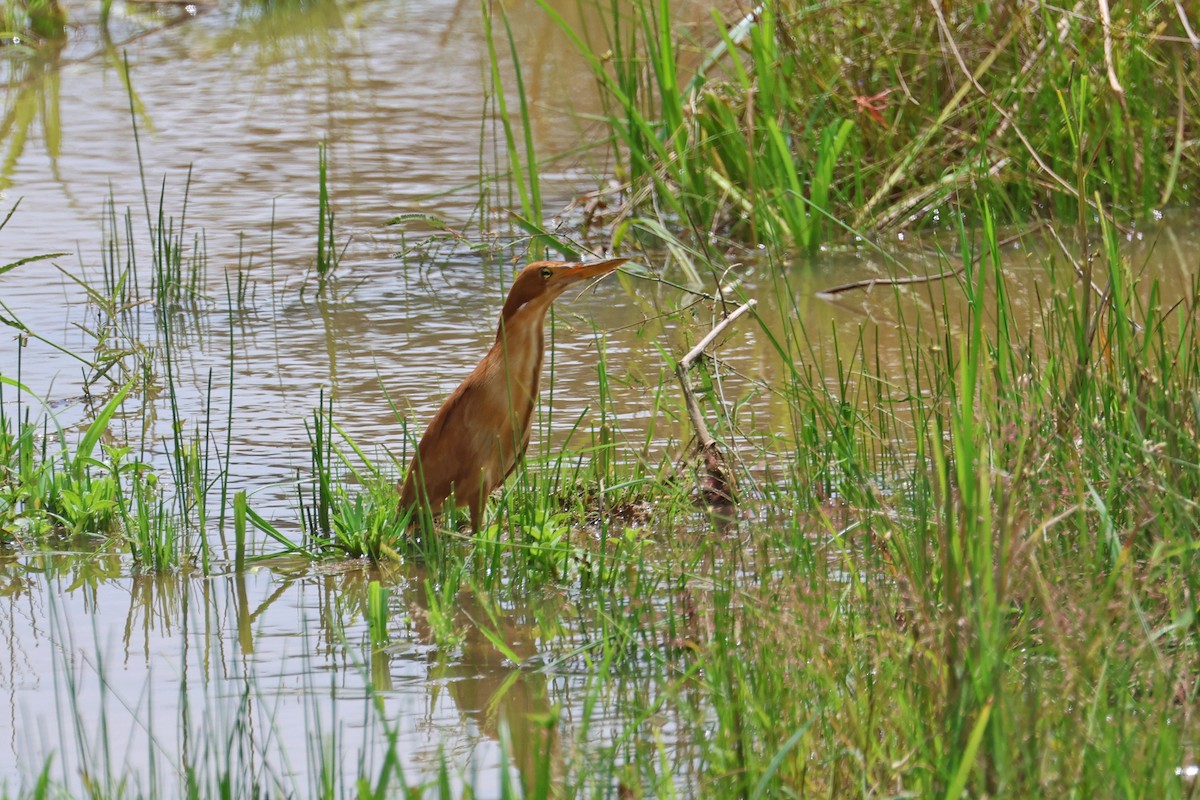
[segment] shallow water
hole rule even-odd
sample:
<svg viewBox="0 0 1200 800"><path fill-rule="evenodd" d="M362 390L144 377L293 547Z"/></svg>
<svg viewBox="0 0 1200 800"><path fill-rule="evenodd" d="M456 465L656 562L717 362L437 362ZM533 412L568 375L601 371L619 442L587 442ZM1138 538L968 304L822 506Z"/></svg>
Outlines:
<svg viewBox="0 0 1200 800"><path fill-rule="evenodd" d="M54 775L88 772L102 785L133 774L143 790L173 796L179 765L231 767L237 779L290 789L315 784L320 763L337 780L377 773L390 738L409 782L418 783L436 773L445 754L456 784L470 783L484 796L492 796L502 763L500 739L503 727L512 779L533 781L539 760L549 753L557 773L562 771L562 742L547 738L540 724L555 710L568 731L589 687L589 672L568 655L581 641L546 633L568 609L552 598L507 611L495 625L469 594L460 595L454 621L462 640L440 645L427 623L421 572L389 573L389 640L372 642L365 619L368 580L381 577L357 563L313 569L311 563L279 564L237 575L130 577L116 559L86 554L3 559L0 598L3 716L3 781L13 788L41 768L47 753L56 752ZM630 688L621 681L606 687L588 721L600 744L621 723L621 697ZM512 652L532 663L519 669L481 633L481 626L495 632ZM213 752L234 752L235 757L211 758Z"/></svg>
<svg viewBox="0 0 1200 800"><path fill-rule="evenodd" d="M36 119L24 146L0 174L4 209L21 206L0 236L3 263L41 252L70 252L52 262L100 286L103 242L132 239L143 288L151 271L145 207L187 220L186 248L206 256L200 300L175 309L170 327L181 418L220 443L232 395L230 485L249 490L255 508L295 530L294 477L308 462L305 423L324 392L334 397L335 417L373 453L406 447L391 404L426 419L489 343L511 268L450 247L425 262L396 259L406 240L387 220L420 211L464 225L475 213L480 193L487 57L477 5L445 3L321 3L275 16L218 9L177 25L118 3L113 39L140 37L125 48L138 110L133 116L120 65L85 24L75 31L56 68L8 61L8 110L33 97L51 118ZM354 775L382 758L385 726L396 738L408 782L428 780L446 755L454 783L470 783L483 798L499 793L501 727L507 730L514 779L530 771L543 746L539 721L556 708L569 729L589 674L572 661L551 671L516 667L479 633L468 596L458 598L454 626L466 632L462 645L437 647L424 625L421 575L389 575L391 636L385 647L372 646L365 621L365 569L274 563L242 575L138 577L118 555L40 555L18 551L3 554L0 785L27 786L54 752L53 775L74 784L85 767L100 782L132 774L142 789L172 796L181 764L229 763L285 788L311 786L329 747L332 775ZM543 15L530 6L513 23L523 49L538 146L548 151L578 144L581 129L568 112L588 109L590 81ZM84 291L44 260L3 275L0 299L30 330L67 350L94 359L98 321ZM569 410L550 427L565 430L596 393L595 332L638 322L642 315L614 284L561 306L554 403ZM0 370L46 400L67 428L88 418L79 361L34 338L22 348L6 336ZM346 247L334 297L317 300L310 278L316 248L317 144L329 140L330 185L339 245ZM571 629L538 630L535 612L510 607L499 631L512 652L548 661L571 642ZM562 204L590 182L579 159L558 164L545 175L547 196ZM162 331L148 308L132 313L119 341L162 344ZM164 473L171 414L160 395L148 447ZM607 690L588 723L598 734L619 721L619 690ZM118 437L141 442L141 418L118 417ZM248 274L247 295L231 304L226 285ZM202 758L232 741L241 758ZM143 200L139 147L149 198ZM6 386L7 409L19 398ZM383 698L382 714L367 698Z"/></svg>
<svg viewBox="0 0 1200 800"><path fill-rule="evenodd" d="M249 491L255 509L295 531L294 480L309 464L306 422L325 391L334 399L334 418L374 456L404 461L406 438L392 405L419 428L487 348L519 248L486 260L455 244L403 260L394 256L412 242L386 222L400 213L428 213L462 226L477 215L478 183L494 157L485 103L486 49L477 5L463 2L324 4L274 17L222 8L155 32L165 18L122 6L114 39L146 33L126 47L137 108L133 117L119 62L84 25L65 48L62 65L44 70L10 61L6 112L30 92L62 125L40 118L1 177L0 211L22 204L0 236L0 264L44 252L71 252L54 262L98 285L110 198L120 220L128 207L143 286L149 286L146 206L156 210L161 186L167 215L187 218L186 249L206 255L201 299L173 313L172 344L182 419L222 444L230 416L229 486ZM152 751L164 786L173 785L170 768L228 733L245 709L247 758L301 786L320 757L311 743L335 741L350 773L360 752L378 758L381 723L365 687L379 688L413 780L434 776L443 752L483 797L499 794L501 718L510 729L517 773L533 769L539 720L556 708L569 732L590 687L582 666L516 669L469 620L461 649L438 648L422 621L423 589L419 573L392 575L392 640L372 648L364 619L366 571L274 562L243 575L138 577L120 557L3 554L0 578L0 784L19 785L59 751L61 774L73 775L82 753L75 732L104 730L113 747L112 772L149 775ZM676 315L692 298L663 284L632 278L561 299L555 317L553 402L547 394L533 448L556 451L583 415L574 446L583 446L597 423L598 352L604 350L614 418L629 451L639 451L653 422L652 453L671 455L688 432L679 426L677 397L662 420L648 412L667 364L658 347L678 357L708 329L711 303ZM899 363L894 292L883 288L819 300L819 290L893 269L865 246L788 264L779 286L769 265L749 261L730 273L760 305L761 326L778 331L782 317L800 314L815 344L810 357L821 370L863 336L874 361ZM589 124L571 113L595 111L590 77L534 3L513 9L539 152L567 151L589 138ZM757 324L747 321L718 350L729 366L726 403L742 402L743 459L751 469L768 469L777 455L756 446L755 432L791 433L791 406L771 392L787 368ZM68 350L92 356L94 315L81 288L43 261L0 275L0 300L31 330ZM0 342L0 369L46 399L66 426L87 419L78 361L35 339L20 351L10 335ZM1193 274L1200 246L1192 216L1178 216L1128 237L1130 263L1163 280L1164 297L1179 296ZM569 613L535 604L509 610L502 636L517 654L544 666L581 641ZM333 295L319 298L311 274L316 250L317 144L327 138L338 242L348 242ZM542 173L548 206L564 206L604 171L602 153L574 155ZM1032 289L1046 250L1005 250L1023 326L1034 325L1040 298ZM631 712L621 692L641 693L635 676L605 691L590 724L599 742ZM917 273L941 271L934 246L956 247L930 237L918 243L890 241L888 251ZM902 290L900 307L934 318L941 290ZM151 433L166 437L171 417L160 397ZM161 341L148 310L131 338ZM140 418L127 418L118 434L138 442ZM245 298L231 301L226 286L248 275ZM164 465L165 442L152 436L153 458ZM663 720L663 746L673 749L670 720ZM685 276L672 264L663 277L680 284ZM139 145L149 199L143 200Z"/></svg>

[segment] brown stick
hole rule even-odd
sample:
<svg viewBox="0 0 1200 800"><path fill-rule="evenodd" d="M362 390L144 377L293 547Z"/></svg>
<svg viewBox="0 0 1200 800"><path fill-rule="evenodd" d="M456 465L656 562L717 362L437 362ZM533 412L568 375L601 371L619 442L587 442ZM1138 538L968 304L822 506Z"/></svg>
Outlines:
<svg viewBox="0 0 1200 800"><path fill-rule="evenodd" d="M711 506L729 506L733 501L731 473L706 423L690 381L690 369L708 346L730 325L739 317L756 306L756 300L751 299L718 322L677 364L676 371L681 387L687 412L695 432L697 443L697 452L700 457L704 472L701 482L701 493L706 503Z"/></svg>
<svg viewBox="0 0 1200 800"><path fill-rule="evenodd" d="M751 299L721 320L705 337L684 356L680 363L688 369L713 340L727 327L739 317L757 305L757 300Z"/></svg>
<svg viewBox="0 0 1200 800"><path fill-rule="evenodd" d="M919 275L899 277L884 277L864 279L834 286L820 291L815 294L817 298L827 300L843 292L854 290L869 290L877 286L898 286L933 282L956 277L964 271L965 266L932 275ZM1023 238L1039 228L1045 227L1046 223L1042 222L1021 233L997 241L997 247L1002 248ZM982 256L982 252L974 257L974 262L978 262Z"/></svg>

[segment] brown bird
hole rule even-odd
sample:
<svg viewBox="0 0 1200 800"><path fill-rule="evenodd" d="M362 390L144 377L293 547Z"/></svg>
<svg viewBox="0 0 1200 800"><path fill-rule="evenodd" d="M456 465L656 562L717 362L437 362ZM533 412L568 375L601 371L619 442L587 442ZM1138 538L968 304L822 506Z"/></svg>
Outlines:
<svg viewBox="0 0 1200 800"><path fill-rule="evenodd" d="M446 400L423 434L403 485L400 512L426 507L436 514L453 493L455 505L469 505L472 528L478 531L488 496L508 477L529 443L534 404L538 393L544 353L544 319L553 301L569 288L587 280L606 275L630 259L619 258L585 264L541 261L528 264L513 282L504 305L494 345L465 380Z"/></svg>

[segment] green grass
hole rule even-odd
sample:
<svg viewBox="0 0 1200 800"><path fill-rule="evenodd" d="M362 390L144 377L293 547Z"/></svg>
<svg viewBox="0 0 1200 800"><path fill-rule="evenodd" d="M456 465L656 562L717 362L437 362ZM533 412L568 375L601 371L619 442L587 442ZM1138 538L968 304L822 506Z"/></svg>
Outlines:
<svg viewBox="0 0 1200 800"><path fill-rule="evenodd" d="M186 423L178 399L177 337L193 335L198 310L208 302L201 289L206 279L206 259L202 236L185 245L187 188L179 221L168 215L165 183L155 211L147 204L145 220L150 242L148 286L134 244L134 215L128 211L119 217L112 202L106 206L107 225L98 276L82 264L72 271L59 267L65 278L83 290L92 313L80 330L92 341L92 353L73 353L24 326L14 315L5 324L73 358L83 366L84 420L78 431L64 428L47 399L39 398L21 383L21 339L14 344L17 371L0 375L0 391L11 404L0 407L0 542L37 550L50 540L89 541L91 546L128 552L136 569L154 572L173 571L199 562L208 570L208 532L224 525L228 495L227 473L219 464L228 462L229 440L220 453L211 434L214 400L210 373L202 421ZM154 401L162 393L171 428L165 476L152 464ZM63 256L56 254L17 260L0 273L35 260ZM216 509L216 520L209 520L209 509Z"/></svg>
<svg viewBox="0 0 1200 800"><path fill-rule="evenodd" d="M730 622L744 630L735 679L750 686L728 701L729 730L754 731L723 743L721 773L747 776L722 782L720 794L745 791L777 753L775 784L802 793L840 793L856 785L867 795L903 787L919 796L1055 796L1109 792L1113 781L1147 794L1180 792L1171 764L1184 759L1198 732L1179 715L1194 696L1197 643L1190 620L1200 467L1197 364L1196 285L1172 309L1158 307L1155 288L1140 293L1108 227L1101 260L1110 301L1088 312L1074 281L1047 264L1056 301L1047 304L1040 334L1016 332L990 214L984 208L982 238L965 230L962 285L929 290L944 297L937 319L902 329L909 356L901 375L879 374L864 347L842 369L868 388L849 406L817 376L796 370L793 387L808 408L814 450L796 459L797 501L825 516L832 533L815 574L803 548L780 548L752 571L789 577L760 587L738 586L743 601ZM878 489L888 445L899 434L916 455ZM822 506L830 495L851 499L850 521ZM772 667L784 642L800 643L785 664ZM800 728L805 730L793 754L782 751ZM744 764L749 743L758 760Z"/></svg>
<svg viewBox="0 0 1200 800"><path fill-rule="evenodd" d="M1200 165L1186 132L1196 126L1197 75L1179 14L1173 5L1114 6L1111 25L1105 26L1095 5L1071 11L1047 4L1001 3L940 6L897 0L807 4L786 0L765 3L751 16L729 20L715 10L709 23L678 24L665 0L607 13L602 29L573 29L548 2L541 5L590 65L607 106L604 122L619 159L616 177L626 183L619 220L656 239L643 220L666 222L673 229L812 250L841 234L828 215L861 232L951 224L958 213L978 224L978 200L987 195L997 222L1020 222L1043 215L1070 219L1098 190L1105 199L1105 211L1127 220L1169 204L1195 204Z"/></svg>
<svg viewBox="0 0 1200 800"><path fill-rule="evenodd" d="M433 586L466 586L502 605L544 585L564 591L583 612L581 636L614 661L605 682L636 679L655 703L652 714L626 716L623 745L609 752L581 749L565 786L625 786L637 796L661 796L676 784L670 764L696 764L683 792L715 797L911 793L914 797L1110 795L1114 786L1138 796L1184 796L1187 788L1176 775L1200 735L1187 710L1196 700L1195 545L1200 493L1200 284L1167 302L1122 255L1114 229L1100 218L1091 276L1084 281L1062 256L1044 261L1039 322L1032 332L1019 329L990 206L982 206L982 229L961 228L957 280L923 287L936 313L931 317L900 316L900 340L908 358L886 373L865 336L834 359L837 379L797 366L780 388L793 400L796 429L775 439L793 460L783 484L750 486L749 496L765 498L759 511L789 524L745 526L733 539L705 529L702 515L671 517L687 490L660 478L640 484L654 511L648 528L622 530L603 512L594 527L580 526L581 506L553 490L562 463L536 463L504 491L493 526L475 539L456 534L435 552L411 553L431 569ZM798 317L785 317L782 329L761 328L786 364L803 364L816 345ZM604 487L629 476L631 467L596 460L577 486ZM660 717L668 712L683 743L655 748ZM430 613L444 626L451 595L430 588Z"/></svg>
<svg viewBox="0 0 1200 800"><path fill-rule="evenodd" d="M334 214L329 196L328 180L327 143L323 141L319 146L318 159L318 219L315 269L318 281L318 292L323 292L329 282L333 277L342 255L337 249L334 227Z"/></svg>

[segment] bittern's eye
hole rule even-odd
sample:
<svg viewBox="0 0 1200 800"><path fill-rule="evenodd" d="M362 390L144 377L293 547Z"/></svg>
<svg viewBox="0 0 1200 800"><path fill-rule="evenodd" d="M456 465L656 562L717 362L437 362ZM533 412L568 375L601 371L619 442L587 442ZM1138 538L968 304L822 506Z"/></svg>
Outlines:
<svg viewBox="0 0 1200 800"><path fill-rule="evenodd" d="M540 270L540 274L543 279L549 279L553 274L553 270L547 267Z"/></svg>

